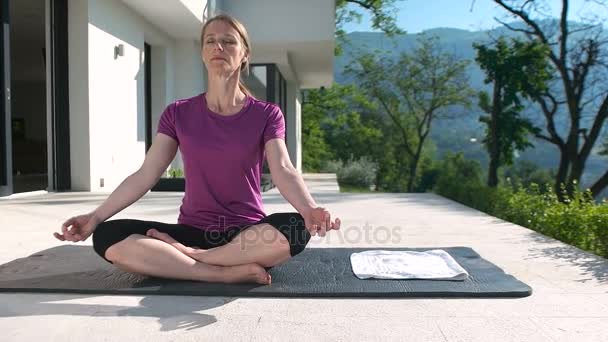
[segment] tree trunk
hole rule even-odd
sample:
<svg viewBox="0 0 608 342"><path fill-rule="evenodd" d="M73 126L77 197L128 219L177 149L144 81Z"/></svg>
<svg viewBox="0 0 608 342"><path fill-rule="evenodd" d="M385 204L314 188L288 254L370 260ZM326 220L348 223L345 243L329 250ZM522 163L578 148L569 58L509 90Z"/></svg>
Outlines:
<svg viewBox="0 0 608 342"><path fill-rule="evenodd" d="M408 181L407 190L409 192L413 192L414 183L416 176L417 168L420 158L422 147L424 142L422 137L419 137L419 144L418 144L416 152L409 170L410 173Z"/></svg>
<svg viewBox="0 0 608 342"><path fill-rule="evenodd" d="M489 154L490 160L488 172L488 180L487 182L489 187L496 187L498 184L498 177L497 175L500 164L499 155L500 157L500 150L498 134L499 134L497 124L498 117L502 109L501 86L500 81L495 81L494 85L492 109L489 127Z"/></svg>
<svg viewBox="0 0 608 342"><path fill-rule="evenodd" d="M599 195L608 185L608 171L607 171L589 188L593 196L596 200Z"/></svg>

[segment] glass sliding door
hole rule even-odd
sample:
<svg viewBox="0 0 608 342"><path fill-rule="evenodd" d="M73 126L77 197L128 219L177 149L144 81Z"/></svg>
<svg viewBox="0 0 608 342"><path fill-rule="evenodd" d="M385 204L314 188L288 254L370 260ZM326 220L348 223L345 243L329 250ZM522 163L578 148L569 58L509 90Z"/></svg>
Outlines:
<svg viewBox="0 0 608 342"><path fill-rule="evenodd" d="M275 64L252 64L250 67L250 75L242 78L246 86L253 92L255 97L261 100L276 103L280 107L284 114L286 113L286 81Z"/></svg>

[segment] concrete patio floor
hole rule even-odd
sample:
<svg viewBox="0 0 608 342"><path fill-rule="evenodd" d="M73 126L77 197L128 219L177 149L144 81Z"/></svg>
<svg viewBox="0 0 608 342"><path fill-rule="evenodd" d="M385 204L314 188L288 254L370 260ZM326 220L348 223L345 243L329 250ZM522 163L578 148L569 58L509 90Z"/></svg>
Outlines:
<svg viewBox="0 0 608 342"><path fill-rule="evenodd" d="M408 247L466 246L474 249L483 257L533 288L533 296L516 299L305 299L155 296L119 296L0 293L0 328L2 341L201 341L210 340L235 341L516 341L608 341L608 261L525 228L501 220L433 194L340 194L334 177L323 175L304 175L315 200L342 219L342 230L311 239L309 248L354 246L375 248L401 246ZM55 240L52 234L67 217L91 211L106 198L107 194L79 193L52 193L40 195L0 200L0 236L5 245L0 250L0 264L66 243ZM134 218L175 222L182 193L149 193L140 200L113 218ZM267 213L294 210L274 188L263 195Z"/></svg>

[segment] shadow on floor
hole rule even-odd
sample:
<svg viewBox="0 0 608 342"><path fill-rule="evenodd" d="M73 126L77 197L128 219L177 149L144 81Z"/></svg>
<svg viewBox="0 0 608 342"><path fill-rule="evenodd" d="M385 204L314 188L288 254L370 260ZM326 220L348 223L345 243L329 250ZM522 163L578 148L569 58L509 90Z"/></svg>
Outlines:
<svg viewBox="0 0 608 342"><path fill-rule="evenodd" d="M86 300L105 297L103 296L73 295L22 294L18 296L3 296L3 304L0 308L0 317L10 317L56 315L99 317L115 317L119 316L159 318L160 331L187 330L198 329L217 322L216 316L205 314L198 312L221 306L237 299L232 297L191 297L169 296L144 296L136 307L130 306L95 304L69 303L62 303L66 301Z"/></svg>
<svg viewBox="0 0 608 342"><path fill-rule="evenodd" d="M554 246L530 249L530 258L546 257L566 261L583 270L588 278L580 279L572 279L572 280L583 283L591 280L596 279L602 284L608 284L608 259L602 257L580 249L574 246L568 245ZM538 232L530 231L530 238L540 244L550 244L555 245L557 240L546 236Z"/></svg>

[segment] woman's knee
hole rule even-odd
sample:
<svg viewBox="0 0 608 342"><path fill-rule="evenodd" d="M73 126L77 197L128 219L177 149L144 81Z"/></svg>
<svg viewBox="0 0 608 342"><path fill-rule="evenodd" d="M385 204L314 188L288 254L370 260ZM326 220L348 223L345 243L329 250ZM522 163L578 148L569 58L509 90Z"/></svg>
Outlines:
<svg viewBox="0 0 608 342"><path fill-rule="evenodd" d="M289 212L285 213L275 213L268 216L266 222L271 224L287 237L290 245L290 253L292 257L302 252L310 240L311 236L305 225L305 221L301 214L294 212Z"/></svg>
<svg viewBox="0 0 608 342"><path fill-rule="evenodd" d="M97 254L109 262L113 263L117 258L116 248L109 248L122 241L126 238L131 235L125 226L128 222L128 220L114 220L104 222L98 225L92 235L93 247Z"/></svg>

